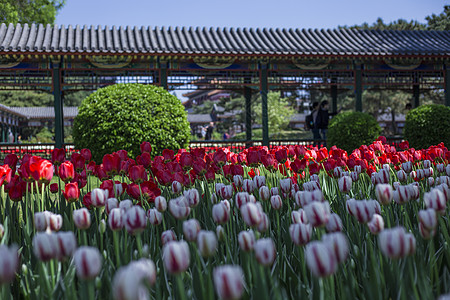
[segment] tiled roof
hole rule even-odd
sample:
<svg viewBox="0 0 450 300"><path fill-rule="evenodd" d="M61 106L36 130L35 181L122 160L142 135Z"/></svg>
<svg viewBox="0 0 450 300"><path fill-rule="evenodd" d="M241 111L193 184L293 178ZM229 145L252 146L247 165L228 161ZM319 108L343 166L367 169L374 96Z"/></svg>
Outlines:
<svg viewBox="0 0 450 300"><path fill-rule="evenodd" d="M54 107L8 107L12 110L24 116L29 119L53 118L55 118ZM71 107L63 106L63 114L65 119L70 119L76 117L78 113L78 107Z"/></svg>
<svg viewBox="0 0 450 300"><path fill-rule="evenodd" d="M179 54L223 54L305 55L450 55L450 31L415 31L383 30L329 29L230 28L142 27L108 27L80 25L72 26L57 25L27 24L0 24L0 52L19 53L41 52L46 53L156 53Z"/></svg>
<svg viewBox="0 0 450 300"><path fill-rule="evenodd" d="M189 123L208 123L212 121L213 121L210 114L188 114L187 117L187 119Z"/></svg>

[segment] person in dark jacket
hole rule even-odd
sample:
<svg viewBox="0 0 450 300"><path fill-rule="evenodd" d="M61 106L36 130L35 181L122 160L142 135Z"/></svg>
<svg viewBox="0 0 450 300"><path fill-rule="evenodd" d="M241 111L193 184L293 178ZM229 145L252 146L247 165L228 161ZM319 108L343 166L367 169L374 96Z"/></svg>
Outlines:
<svg viewBox="0 0 450 300"><path fill-rule="evenodd" d="M325 141L323 146L326 146L327 133L329 120L330 116L333 116L337 114L337 112L329 113L328 108L329 110L329 101L325 100L321 102L318 112L316 120L315 125L320 131L321 138Z"/></svg>
<svg viewBox="0 0 450 300"><path fill-rule="evenodd" d="M319 102L313 102L312 106L311 107L311 112L312 120L313 124L312 124L311 128L313 135L314 144L316 145L317 141L321 140L320 130L317 126L317 123L316 123L318 115L319 109Z"/></svg>

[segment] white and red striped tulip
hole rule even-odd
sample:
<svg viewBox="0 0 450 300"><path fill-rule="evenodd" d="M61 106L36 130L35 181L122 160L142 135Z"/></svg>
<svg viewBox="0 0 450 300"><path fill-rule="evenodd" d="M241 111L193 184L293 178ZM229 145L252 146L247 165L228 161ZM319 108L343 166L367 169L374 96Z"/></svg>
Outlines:
<svg viewBox="0 0 450 300"><path fill-rule="evenodd" d="M403 227L394 227L396 228L386 229L379 233L379 245L381 250L384 255L388 257L393 259L402 258L406 256L410 253L411 242L410 238Z"/></svg>
<svg viewBox="0 0 450 300"><path fill-rule="evenodd" d="M450 177L450 164L448 164L445 169L445 171L448 177L449 175Z"/></svg>
<svg viewBox="0 0 450 300"><path fill-rule="evenodd" d="M59 249L58 240L55 234L48 233L44 232L37 232L33 238L33 250L35 255L39 260L44 261L48 261L57 258L59 254Z"/></svg>
<svg viewBox="0 0 450 300"><path fill-rule="evenodd" d="M56 233L56 236L58 248L58 259L61 260L71 257L74 253L77 247L77 243L76 238L73 232L69 231L67 232L60 232Z"/></svg>
<svg viewBox="0 0 450 300"><path fill-rule="evenodd" d="M440 214L444 214L446 209L446 204L447 200L442 191L438 189L434 188L428 192L424 193L424 201L427 208L431 208L435 210Z"/></svg>
<svg viewBox="0 0 450 300"><path fill-rule="evenodd" d="M198 233L199 233L201 229L200 224L197 219L190 219L183 222L183 232L184 238L188 241L192 242L196 241Z"/></svg>
<svg viewBox="0 0 450 300"><path fill-rule="evenodd" d="M51 213L47 211L43 211L45 212L36 212L34 215L34 226L36 230L36 231L41 232L46 230L49 226L50 219L50 215Z"/></svg>
<svg viewBox="0 0 450 300"><path fill-rule="evenodd" d="M406 172L404 170L401 170L397 171L397 177L400 182L406 182L408 177Z"/></svg>
<svg viewBox="0 0 450 300"><path fill-rule="evenodd" d="M19 266L18 248L16 245L8 246L4 245L0 245L0 286L4 284L8 284L12 283L15 278L15 274Z"/></svg>
<svg viewBox="0 0 450 300"><path fill-rule="evenodd" d="M344 193L347 193L351 191L352 187L352 178L349 176L341 176L343 177L339 178L338 183L339 190Z"/></svg>
<svg viewBox="0 0 450 300"><path fill-rule="evenodd" d="M320 227L325 225L328 221L330 214L330 207L328 202L312 202L304 207L305 212L308 220L310 224L314 227Z"/></svg>
<svg viewBox="0 0 450 300"><path fill-rule="evenodd" d="M133 206L127 211L123 218L125 228L129 234L135 235L140 233L144 230L147 225L147 221L146 214L145 210L142 207L138 206Z"/></svg>
<svg viewBox="0 0 450 300"><path fill-rule="evenodd" d="M113 208L119 208L119 201L115 198L109 198L106 200L105 209L105 210L108 215Z"/></svg>
<svg viewBox="0 0 450 300"><path fill-rule="evenodd" d="M210 231L200 230L200 231L197 236L197 243L198 249L200 253L203 257L210 257L212 256L216 253L218 244L216 235L214 232Z"/></svg>
<svg viewBox="0 0 450 300"><path fill-rule="evenodd" d="M229 206L223 203L225 202L220 202L220 203L213 205L212 212L213 221L219 224L222 224L227 223L230 217L230 211ZM225 201L228 203L230 203L226 200L222 200Z"/></svg>
<svg viewBox="0 0 450 300"><path fill-rule="evenodd" d="M423 163L423 167L426 168L430 168L431 166L432 165L430 160L424 160Z"/></svg>
<svg viewBox="0 0 450 300"><path fill-rule="evenodd" d="M253 179L254 184L257 189L259 190L262 186L266 185L266 180L265 176L256 175Z"/></svg>
<svg viewBox="0 0 450 300"><path fill-rule="evenodd" d="M82 209L74 210L73 213L73 219L74 223L77 228L82 230L87 229L90 227L91 223L91 217L89 212L87 208L80 208Z"/></svg>
<svg viewBox="0 0 450 300"><path fill-rule="evenodd" d="M188 202L185 198L185 197L182 196L175 199L170 200L168 204L170 213L178 220L186 219L189 215L191 210Z"/></svg>
<svg viewBox="0 0 450 300"><path fill-rule="evenodd" d="M312 226L309 224L300 223L290 224L289 230L290 236L294 244L298 246L306 245L310 241L312 233Z"/></svg>
<svg viewBox="0 0 450 300"><path fill-rule="evenodd" d="M222 185L220 188L219 192L218 190L218 195L223 199L230 199L232 198L233 190L233 186L231 185Z"/></svg>
<svg viewBox="0 0 450 300"><path fill-rule="evenodd" d="M246 252L252 251L255 243L255 236L253 231L251 230L247 231L241 231L238 235L238 241L240 249Z"/></svg>
<svg viewBox="0 0 450 300"><path fill-rule="evenodd" d="M272 187L270 190L270 196L279 195L280 193L278 187Z"/></svg>
<svg viewBox="0 0 450 300"><path fill-rule="evenodd" d="M244 179L242 187L243 191L248 193L252 193L254 191L255 187L255 185L252 179Z"/></svg>
<svg viewBox="0 0 450 300"><path fill-rule="evenodd" d="M281 191L284 193L289 193L292 187L292 180L289 178L285 178L287 179L283 179L279 180L280 186Z"/></svg>
<svg viewBox="0 0 450 300"><path fill-rule="evenodd" d="M444 173L445 171L445 165L442 163L438 163L440 164L436 164L436 168L439 173Z"/></svg>
<svg viewBox="0 0 450 300"><path fill-rule="evenodd" d="M177 181L173 181L171 185L172 191L176 196L178 194L181 193L182 189L182 187L181 183Z"/></svg>
<svg viewBox="0 0 450 300"><path fill-rule="evenodd" d="M189 266L190 262L190 253L188 244L184 241L171 241L164 246L163 251L163 261L166 271L172 274L178 274L183 272L187 270Z"/></svg>
<svg viewBox="0 0 450 300"><path fill-rule="evenodd" d="M244 291L245 282L245 278L241 267L236 265L223 265L218 267L214 268L213 275L215 290L219 298L225 300L229 300L240 299Z"/></svg>
<svg viewBox="0 0 450 300"><path fill-rule="evenodd" d="M437 217L436 212L433 208L430 208L425 210L421 210L418 212L418 216L420 224L425 228L429 230L434 229L436 228L437 224Z"/></svg>
<svg viewBox="0 0 450 300"><path fill-rule="evenodd" d="M218 225L216 228L216 233L218 240L222 242L225 241L226 237L226 233L224 228L222 227L224 226Z"/></svg>
<svg viewBox="0 0 450 300"><path fill-rule="evenodd" d="M305 254L305 259L308 267L311 271L316 277L325 277L334 274L337 270L337 260L335 255L327 244L321 241L312 241L306 245Z"/></svg>
<svg viewBox="0 0 450 300"><path fill-rule="evenodd" d="M380 204L384 205L388 205L392 202L393 198L393 190L391 185L389 184L377 184L375 188L375 191L376 197Z"/></svg>
<svg viewBox="0 0 450 300"><path fill-rule="evenodd" d="M127 199L120 201L119 206L120 210L121 209L123 217L125 215L126 211L132 207L133 207L133 203L130 199Z"/></svg>
<svg viewBox="0 0 450 300"><path fill-rule="evenodd" d="M432 238L434 237L436 233L436 229L434 228L430 229L425 227L422 223L419 223L419 232L423 239L427 240Z"/></svg>
<svg viewBox="0 0 450 300"><path fill-rule="evenodd" d="M376 235L382 231L384 230L384 220L382 216L378 214L373 214L372 218L371 219L367 224L370 232L375 235Z"/></svg>
<svg viewBox="0 0 450 300"><path fill-rule="evenodd" d="M393 191L393 198L396 203L401 205L407 203L410 199L410 189L412 189L408 186L400 186L402 185L398 186L396 190Z"/></svg>
<svg viewBox="0 0 450 300"><path fill-rule="evenodd" d="M163 231L161 235L161 243L163 246L172 241L176 241L176 236L174 231L172 230L165 230L167 231Z"/></svg>
<svg viewBox="0 0 450 300"><path fill-rule="evenodd" d="M361 174L362 170L362 167L359 165L355 165L354 168L354 172L358 173L356 174Z"/></svg>
<svg viewBox="0 0 450 300"><path fill-rule="evenodd" d="M342 172L343 172L342 168L338 166L339 167L335 167L333 170L333 173L334 177L338 178L342 177Z"/></svg>
<svg viewBox="0 0 450 300"><path fill-rule="evenodd" d="M448 202L450 201L450 190L448 184L444 183L440 183L442 184L437 185L435 188L439 189L444 195L446 199L447 203Z"/></svg>
<svg viewBox="0 0 450 300"><path fill-rule="evenodd" d="M240 175L234 175L233 178L234 185L238 188L241 188L243 185L243 180L244 180L242 176Z"/></svg>
<svg viewBox="0 0 450 300"><path fill-rule="evenodd" d="M155 208L152 208L147 211L147 216L149 223L156 226L161 224L163 219L163 215Z"/></svg>
<svg viewBox="0 0 450 300"><path fill-rule="evenodd" d="M155 208L161 213L166 211L167 209L167 203L166 199L162 196L159 196L155 198Z"/></svg>
<svg viewBox="0 0 450 300"><path fill-rule="evenodd" d="M410 173L412 170L412 162L410 161L409 161L402 163L401 168L402 166L402 168L406 173Z"/></svg>
<svg viewBox="0 0 450 300"><path fill-rule="evenodd" d="M258 225L257 228L258 232L262 233L267 231L269 228L270 223L269 220L268 216L264 213L261 213L261 221Z"/></svg>
<svg viewBox="0 0 450 300"><path fill-rule="evenodd" d="M331 213L327 223L326 224L326 231L329 232L338 232L342 231L343 227L343 224L341 218L335 213Z"/></svg>
<svg viewBox="0 0 450 300"><path fill-rule="evenodd" d="M108 218L108 224L111 230L113 231L117 231L122 229L123 227L123 223L122 210L119 208L113 208L110 212Z"/></svg>
<svg viewBox="0 0 450 300"><path fill-rule="evenodd" d="M330 249L333 252L338 263L342 263L343 262L348 258L349 252L349 245L347 237L341 232L333 232L335 233L330 233L323 236L322 240Z"/></svg>
<svg viewBox="0 0 450 300"><path fill-rule="evenodd" d="M309 223L305 212L304 209L298 209L300 210L292 211L291 214L291 221L293 224L298 223Z"/></svg>
<svg viewBox="0 0 450 300"><path fill-rule="evenodd" d="M253 203L246 203L240 209L243 220L248 226L253 227L257 227L262 220L261 212L257 205Z"/></svg>
<svg viewBox="0 0 450 300"><path fill-rule="evenodd" d="M245 204L249 202L250 202L250 197L249 193L245 192L237 192L235 196L235 201L236 205L238 208L239 209Z"/></svg>
<svg viewBox="0 0 450 300"><path fill-rule="evenodd" d="M283 203L281 197L278 195L273 195L275 196L271 196L270 203L271 203L271 207L275 210L280 210L282 207Z"/></svg>
<svg viewBox="0 0 450 300"><path fill-rule="evenodd" d="M266 186L263 186L259 189L259 193L260 201L268 201L270 198L271 194L271 190Z"/></svg>
<svg viewBox="0 0 450 300"><path fill-rule="evenodd" d="M82 246L76 250L73 257L75 265L78 278L85 280L93 279L98 276L101 270L102 266L102 257L98 249L94 247Z"/></svg>
<svg viewBox="0 0 450 300"><path fill-rule="evenodd" d="M197 189L192 189L185 191L184 195L188 203L191 208L196 207L200 202L200 197L199 193Z"/></svg>
<svg viewBox="0 0 450 300"><path fill-rule="evenodd" d="M355 182L359 180L359 173L355 172L351 172L350 175L351 178L353 182Z"/></svg>
<svg viewBox="0 0 450 300"><path fill-rule="evenodd" d="M94 188L91 192L91 197L92 205L95 207L101 207L105 206L107 198L108 198L108 192L109 191L98 188Z"/></svg>
<svg viewBox="0 0 450 300"><path fill-rule="evenodd" d="M268 238L262 238L264 239L260 239L255 242L254 247L255 256L257 260L261 265L266 266L272 266L275 260L277 254L276 250L275 245L272 239Z"/></svg>

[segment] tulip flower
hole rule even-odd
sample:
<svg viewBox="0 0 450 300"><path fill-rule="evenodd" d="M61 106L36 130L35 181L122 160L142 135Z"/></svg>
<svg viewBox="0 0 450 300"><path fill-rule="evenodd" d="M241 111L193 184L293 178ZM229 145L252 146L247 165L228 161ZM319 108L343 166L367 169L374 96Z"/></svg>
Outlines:
<svg viewBox="0 0 450 300"><path fill-rule="evenodd" d="M65 185L65 189L63 193L64 198L70 203L78 200L80 196L80 191L78 187L78 183L74 182L76 183L68 183Z"/></svg>
<svg viewBox="0 0 450 300"><path fill-rule="evenodd" d="M93 279L98 276L101 270L102 266L102 257L98 249L93 247L83 246L76 250L73 257L78 278L85 280Z"/></svg>
<svg viewBox="0 0 450 300"><path fill-rule="evenodd" d="M59 247L57 238L55 234L52 234L43 232L39 232L34 235L33 240L33 251L35 255L39 260L44 261L48 261L57 258L59 254Z"/></svg>
<svg viewBox="0 0 450 300"><path fill-rule="evenodd" d="M192 208L197 206L200 202L200 197L199 193L197 189L191 189L186 191L185 190L184 196L188 202L190 207Z"/></svg>
<svg viewBox="0 0 450 300"><path fill-rule="evenodd" d="M203 257L210 257L214 255L216 253L217 249L217 240L216 235L214 232L210 231L200 230L200 231L197 236L197 243L198 249L200 253Z"/></svg>
<svg viewBox="0 0 450 300"><path fill-rule="evenodd" d="M245 203L240 209L242 218L247 225L251 227L257 227L262 220L262 218L261 213L256 204L252 203Z"/></svg>
<svg viewBox="0 0 450 300"><path fill-rule="evenodd" d="M322 236L322 240L334 254L335 257L338 263L340 263L344 262L347 258L349 254L349 245L347 237L341 232L335 232L333 233L329 233L325 235Z"/></svg>
<svg viewBox="0 0 450 300"><path fill-rule="evenodd" d="M310 241L312 233L312 227L310 224L298 223L294 223L296 224L291 224L289 228L289 233L291 238L295 245L299 246L306 245Z"/></svg>
<svg viewBox="0 0 450 300"><path fill-rule="evenodd" d="M90 227L91 223L91 217L89 211L85 208L80 208L82 209L74 210L73 213L73 219L75 226L79 229L84 230L82 229L87 229Z"/></svg>
<svg viewBox="0 0 450 300"><path fill-rule="evenodd" d="M122 213L122 215L126 215L125 214L131 207L133 207L133 202L131 200L127 199L126 199L119 202L119 207Z"/></svg>
<svg viewBox="0 0 450 300"><path fill-rule="evenodd" d="M63 149L54 148L51 153L51 161L53 164L58 166L59 165L65 160L65 149L61 148Z"/></svg>
<svg viewBox="0 0 450 300"><path fill-rule="evenodd" d="M411 247L411 238L407 234L403 227L394 227L396 228L386 229L379 233L379 245L382 253L386 256L390 258L395 259L404 257L410 253Z"/></svg>
<svg viewBox="0 0 450 300"><path fill-rule="evenodd" d="M248 193L252 193L255 188L255 186L253 180L249 179L244 179L242 187L243 191Z"/></svg>
<svg viewBox="0 0 450 300"><path fill-rule="evenodd" d="M238 240L239 246L241 250L247 252L252 251L255 243L255 236L253 231L251 230L247 231L241 231L238 235Z"/></svg>
<svg viewBox="0 0 450 300"><path fill-rule="evenodd" d="M166 271L171 274L178 274L183 272L187 270L189 266L190 262L190 253L188 244L184 241L171 241L164 246L163 251L163 261Z"/></svg>
<svg viewBox="0 0 450 300"><path fill-rule="evenodd" d="M261 213L261 220L257 227L258 232L263 233L261 232L266 232L269 228L270 223L269 220L268 216L264 213Z"/></svg>
<svg viewBox="0 0 450 300"><path fill-rule="evenodd" d="M373 214L372 218L371 218L370 222L367 223L369 230L372 234L376 235L382 231L384 230L384 221L382 216L378 214Z"/></svg>
<svg viewBox="0 0 450 300"><path fill-rule="evenodd" d="M434 237L436 233L436 229L434 228L427 228L421 223L419 223L419 232L423 239L427 240L432 238Z"/></svg>
<svg viewBox="0 0 450 300"><path fill-rule="evenodd" d="M161 235L161 243L163 246L169 242L172 241L176 241L176 236L174 231L172 230L165 230L167 231L163 231Z"/></svg>
<svg viewBox="0 0 450 300"><path fill-rule="evenodd" d="M150 224L155 225L160 225L162 222L163 215L155 208L152 208L147 211L147 217Z"/></svg>
<svg viewBox="0 0 450 300"><path fill-rule="evenodd" d="M38 232L44 231L49 227L50 217L50 212L46 211L42 212L38 212L34 214L34 224L36 231L40 231Z"/></svg>
<svg viewBox="0 0 450 300"><path fill-rule="evenodd" d="M192 242L197 240L197 236L201 229L199 222L195 219L190 219L183 222L183 230L184 238L188 241Z"/></svg>
<svg viewBox="0 0 450 300"><path fill-rule="evenodd" d="M266 185L266 180L265 176L262 176L256 175L253 179L254 184L257 189L261 188L262 186Z"/></svg>
<svg viewBox="0 0 450 300"><path fill-rule="evenodd" d="M316 277L325 277L334 274L337 270L337 260L334 253L327 244L322 241L313 241L306 245L305 254L305 259L308 267L311 271Z"/></svg>
<svg viewBox="0 0 450 300"><path fill-rule="evenodd" d="M93 206L96 207L101 207L105 206L106 201L108 198L108 191L98 188L94 188L91 192L91 201Z"/></svg>
<svg viewBox="0 0 450 300"><path fill-rule="evenodd" d="M177 219L180 220L185 219L190 213L190 208L188 203L184 196L182 196L175 199L170 200L168 205L170 213Z"/></svg>
<svg viewBox="0 0 450 300"><path fill-rule="evenodd" d="M15 278L15 274L19 266L18 248L15 244L9 247L5 245L0 245L0 286L4 284L9 284L13 282Z"/></svg>
<svg viewBox="0 0 450 300"><path fill-rule="evenodd" d="M50 161L33 156L30 161L29 167L30 173L34 179L40 183L43 183L48 184L51 180L53 176L54 171L52 163Z"/></svg>
<svg viewBox="0 0 450 300"><path fill-rule="evenodd" d="M310 224L314 227L320 227L325 225L328 221L330 213L330 207L328 202L312 202L304 207L305 212Z"/></svg>
<svg viewBox="0 0 450 300"><path fill-rule="evenodd" d="M114 231L121 230L123 227L122 214L122 210L119 208L112 208L110 212L108 218L108 224L111 230Z"/></svg>
<svg viewBox="0 0 450 300"><path fill-rule="evenodd" d="M58 231L61 229L63 220L61 215L60 214L56 214L50 213L48 223L49 227L51 231Z"/></svg>
<svg viewBox="0 0 450 300"><path fill-rule="evenodd" d="M2 165L4 166L0 166L0 186L4 184L2 183L9 183L11 180L11 176L15 173L15 169L11 169L8 165Z"/></svg>
<svg viewBox="0 0 450 300"><path fill-rule="evenodd" d="M421 210L418 212L418 216L420 224L425 228L431 230L436 228L437 224L437 217L436 212L433 208L429 208L430 209L423 210Z"/></svg>
<svg viewBox="0 0 450 300"><path fill-rule="evenodd" d="M428 192L424 193L424 197L423 197L426 207L434 209L437 212L441 214L445 214L446 206L447 199L446 198L441 190L434 188Z"/></svg>
<svg viewBox="0 0 450 300"><path fill-rule="evenodd" d="M108 198L106 201L105 206L105 210L108 215L112 209L115 208L119 208L119 201L115 198ZM92 198L92 191L91 193L91 200Z"/></svg>
<svg viewBox="0 0 450 300"><path fill-rule="evenodd" d="M299 210L291 212L291 222L295 224L298 223L302 223L306 224L309 223L305 212L304 209L299 209Z"/></svg>
<svg viewBox="0 0 450 300"><path fill-rule="evenodd" d="M352 187L352 180L350 176L342 176L338 181L339 190L344 193L349 193Z"/></svg>
<svg viewBox="0 0 450 300"><path fill-rule="evenodd" d="M129 234L134 235L141 233L145 228L147 225L147 220L145 211L142 207L138 206L133 206L126 211L123 221L126 229Z"/></svg>
<svg viewBox="0 0 450 300"><path fill-rule="evenodd" d="M254 247L255 256L258 262L259 263L264 266L272 266L276 258L277 253L276 250L275 245L272 239L268 238L262 238L264 239L260 239L255 242Z"/></svg>
<svg viewBox="0 0 450 300"><path fill-rule="evenodd" d="M292 180L289 178L285 178L287 179L282 179L279 181L282 192L286 193L290 192L290 191L292 187Z"/></svg>
<svg viewBox="0 0 450 300"><path fill-rule="evenodd" d="M162 196L159 196L155 198L155 208L160 212L165 212L167 209L167 203L166 199Z"/></svg>
<svg viewBox="0 0 450 300"><path fill-rule="evenodd" d="M70 182L75 176L75 172L73 164L69 161L65 161L59 166L59 170L58 174L61 180L66 183Z"/></svg>
<svg viewBox="0 0 450 300"><path fill-rule="evenodd" d="M128 176L131 181L136 184L140 184L147 180L148 177L145 169L144 166L140 165L133 165L135 166L131 166L128 171Z"/></svg>
<svg viewBox="0 0 450 300"><path fill-rule="evenodd" d="M225 203L225 202L221 202L213 205L212 212L212 216L215 223L222 224L227 223L230 217L230 207L223 203ZM229 203L226 199L226 203Z"/></svg>
<svg viewBox="0 0 450 300"><path fill-rule="evenodd" d="M383 205L388 205L392 202L393 196L393 190L391 185L389 184L377 184L375 188L375 193L378 201Z"/></svg>
<svg viewBox="0 0 450 300"><path fill-rule="evenodd" d="M172 187L172 191L174 194L178 194L181 193L182 189L182 187L181 183L177 181L173 181L171 187Z"/></svg>
<svg viewBox="0 0 450 300"><path fill-rule="evenodd" d="M326 224L326 228L327 232L338 232L342 231L343 227L342 221L338 214L334 214L336 213L331 213L327 223Z"/></svg>
<svg viewBox="0 0 450 300"><path fill-rule="evenodd" d="M57 240L58 250L58 259L61 260L71 257L75 251L77 247L76 237L75 236L73 232L69 231L70 232L59 232L55 235Z"/></svg>
<svg viewBox="0 0 450 300"><path fill-rule="evenodd" d="M245 281L244 275L241 267L233 265L223 265L218 267L214 268L213 275L215 290L217 294L220 299L227 300L240 299L244 291Z"/></svg>
<svg viewBox="0 0 450 300"><path fill-rule="evenodd" d="M243 180L244 180L242 176L240 175L234 175L233 178L234 185L238 188L241 188L243 185Z"/></svg>

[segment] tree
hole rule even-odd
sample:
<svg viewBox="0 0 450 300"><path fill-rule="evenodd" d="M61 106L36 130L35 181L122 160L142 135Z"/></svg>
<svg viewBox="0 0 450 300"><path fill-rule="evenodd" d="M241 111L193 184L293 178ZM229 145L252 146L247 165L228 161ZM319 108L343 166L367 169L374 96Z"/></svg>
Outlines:
<svg viewBox="0 0 450 300"><path fill-rule="evenodd" d="M427 16L426 19L428 24L427 25L427 29L430 30L438 30L443 31L450 30L450 5L444 5L444 10L441 14L437 15L433 14L431 16Z"/></svg>
<svg viewBox="0 0 450 300"><path fill-rule="evenodd" d="M57 12L62 8L65 3L65 0L2 0L0 3L0 23L12 24L23 23L29 23L54 24Z"/></svg>
<svg viewBox="0 0 450 300"><path fill-rule="evenodd" d="M275 133L279 132L284 129L286 129L289 123L292 116L295 112L293 108L289 106L289 104L286 98L281 98L279 92L269 92L267 96L269 132ZM254 108L257 122L262 122L262 104L260 100Z"/></svg>

